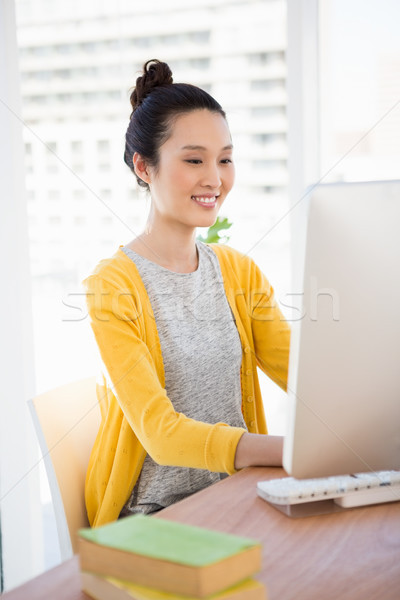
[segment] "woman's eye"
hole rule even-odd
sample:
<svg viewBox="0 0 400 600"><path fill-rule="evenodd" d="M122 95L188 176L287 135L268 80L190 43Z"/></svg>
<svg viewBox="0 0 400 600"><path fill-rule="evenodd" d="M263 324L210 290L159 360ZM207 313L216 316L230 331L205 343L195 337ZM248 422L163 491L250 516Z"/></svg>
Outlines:
<svg viewBox="0 0 400 600"><path fill-rule="evenodd" d="M185 159L185 162L196 165L201 164L203 163L202 159ZM219 162L222 164L229 164L233 162L233 160L229 158L225 158L227 159L223 159Z"/></svg>

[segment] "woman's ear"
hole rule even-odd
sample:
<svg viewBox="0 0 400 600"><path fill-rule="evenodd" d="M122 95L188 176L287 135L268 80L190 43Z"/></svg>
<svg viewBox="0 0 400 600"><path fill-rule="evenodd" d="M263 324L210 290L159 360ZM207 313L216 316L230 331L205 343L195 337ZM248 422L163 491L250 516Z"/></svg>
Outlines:
<svg viewBox="0 0 400 600"><path fill-rule="evenodd" d="M135 173L138 177L148 184L150 183L150 175L148 167L145 159L139 154L136 151L133 156L133 165Z"/></svg>

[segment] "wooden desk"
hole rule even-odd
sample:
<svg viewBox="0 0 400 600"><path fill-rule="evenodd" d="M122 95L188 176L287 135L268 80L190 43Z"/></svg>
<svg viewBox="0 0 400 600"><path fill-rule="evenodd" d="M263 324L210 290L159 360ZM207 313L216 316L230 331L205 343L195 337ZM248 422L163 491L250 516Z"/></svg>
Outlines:
<svg viewBox="0 0 400 600"><path fill-rule="evenodd" d="M256 496L256 481L282 476L282 470L270 468L249 468L159 513L158 516L185 523L213 528L256 538L264 544L263 569L258 578L266 584L269 600L400 600L400 503L395 503L351 510L341 513L296 519L290 519ZM60 600L87 600L87 596L79 589L78 561L76 557L20 587L3 595L5 600L43 600L53 598Z"/></svg>

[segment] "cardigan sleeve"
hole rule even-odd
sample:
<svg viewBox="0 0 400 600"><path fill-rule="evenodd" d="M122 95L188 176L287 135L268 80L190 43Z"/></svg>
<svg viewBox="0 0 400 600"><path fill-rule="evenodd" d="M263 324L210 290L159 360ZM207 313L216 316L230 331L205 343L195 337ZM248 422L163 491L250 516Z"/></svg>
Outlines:
<svg viewBox="0 0 400 600"><path fill-rule="evenodd" d="M286 391L287 385L288 368L290 344L290 328L288 323L280 309L275 297L273 288L257 265L251 260L251 285L248 297L255 356L258 366L277 384Z"/></svg>
<svg viewBox="0 0 400 600"><path fill-rule="evenodd" d="M276 383L283 389L287 390L287 383L290 341L290 328L276 301L273 288L265 276L252 258L228 246L220 244L210 244L219 259L225 283L226 293L238 318L238 325L242 325L243 341L251 346L244 348L245 353L251 351L251 360ZM253 376L257 382L256 372Z"/></svg>
<svg viewBox="0 0 400 600"><path fill-rule="evenodd" d="M245 430L221 423L210 424L190 419L181 413L177 413L168 397L154 358L158 353L161 360L161 351L157 335L149 346L140 302L131 290L122 290L96 274L85 280L87 292L87 304L92 328L109 381L110 386L119 406L140 443L153 460L162 465L192 467L218 472L233 473L236 447ZM115 425L115 439L117 444L119 431ZM153 322L150 327L156 328Z"/></svg>

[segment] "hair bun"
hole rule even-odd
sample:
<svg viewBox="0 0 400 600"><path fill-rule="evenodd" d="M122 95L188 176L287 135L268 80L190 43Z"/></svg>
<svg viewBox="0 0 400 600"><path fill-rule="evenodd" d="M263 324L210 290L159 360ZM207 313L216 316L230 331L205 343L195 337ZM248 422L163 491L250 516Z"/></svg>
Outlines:
<svg viewBox="0 0 400 600"><path fill-rule="evenodd" d="M143 101L148 94L155 88L161 86L169 85L173 83L172 71L171 70L167 63L154 59L145 62L143 69L143 75L137 78L135 88L130 97L131 104L134 111Z"/></svg>

